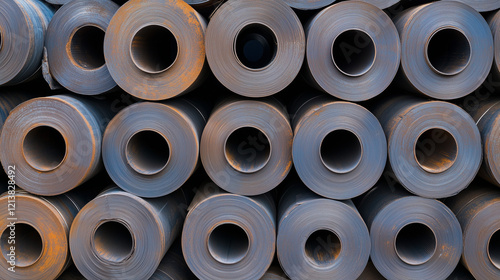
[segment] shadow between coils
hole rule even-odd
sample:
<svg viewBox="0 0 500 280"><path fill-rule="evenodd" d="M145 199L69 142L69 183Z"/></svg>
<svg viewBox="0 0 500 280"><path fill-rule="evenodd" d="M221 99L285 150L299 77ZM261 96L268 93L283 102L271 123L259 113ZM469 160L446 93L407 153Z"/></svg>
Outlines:
<svg viewBox="0 0 500 280"><path fill-rule="evenodd" d="M31 80L36 74L40 72L43 53L45 34L48 25L54 13L54 9L49 5L43 1L21 0L17 1L4 1L0 10L0 66L0 85L14 85Z"/></svg>
<svg viewBox="0 0 500 280"><path fill-rule="evenodd" d="M105 63L103 46L104 42L105 32L112 17L120 6L109 0L77 0L62 6L55 14L48 27L45 46L47 50L50 72L61 85L72 92L85 95L96 95L113 89L116 85L109 72Z"/></svg>
<svg viewBox="0 0 500 280"><path fill-rule="evenodd" d="M107 190L91 201L82 209L75 219L72 226L69 239L72 258L79 271L88 279L147 279L152 276L169 248L180 232L189 200L189 191L180 190L167 196L151 199L144 199L123 191L115 187Z"/></svg>
<svg viewBox="0 0 500 280"><path fill-rule="evenodd" d="M368 260L371 246L368 230L366 226L351 200L337 201L320 197L310 191L300 182L295 182L286 189L279 202L277 245L277 256L284 271L292 279L355 279L363 272Z"/></svg>
<svg viewBox="0 0 500 280"><path fill-rule="evenodd" d="M371 259L378 270L384 277L390 280L418 279L445 279L452 273L459 261L462 250L462 234L459 222L451 210L439 201L410 195L398 185L389 186L386 182L380 181L370 192L354 200L369 229L372 244Z"/></svg>
<svg viewBox="0 0 500 280"><path fill-rule="evenodd" d="M200 279L260 279L270 266L274 257L276 234L275 208L274 199L268 194L250 197L224 192L212 182L199 189L189 208L189 212L186 219L182 233L182 246L185 259L192 272Z"/></svg>
<svg viewBox="0 0 500 280"><path fill-rule="evenodd" d="M493 39L487 23L479 13L469 6L462 3L449 1L439 1L411 8L401 13L393 19L395 25L398 30L401 41L401 65L399 74L395 80L398 84L406 89L434 98L444 100L456 99L464 96L476 90L485 80L491 68L493 59Z"/></svg>
<svg viewBox="0 0 500 280"><path fill-rule="evenodd" d="M180 235L174 242L165 255L159 265L155 272L148 280L196 280L199 279L195 277L190 270L185 261L182 253L181 238Z"/></svg>
<svg viewBox="0 0 500 280"><path fill-rule="evenodd" d="M341 101L319 94L306 93L299 96L291 107L292 125L294 130L293 151L293 157L294 165L301 179L309 189L322 196L335 199L349 199L357 196L369 190L379 179L386 165L387 153L387 144L384 132L376 117L364 107L353 103Z"/></svg>
<svg viewBox="0 0 500 280"><path fill-rule="evenodd" d="M432 101L404 95L383 99L370 108L383 127L387 138L388 146L388 172L393 173L401 185L414 194L429 198L442 198L454 195L466 188L476 175L480 167L482 156L480 135L478 129L473 120L463 109L451 103L440 101Z"/></svg>
<svg viewBox="0 0 500 280"><path fill-rule="evenodd" d="M400 42L397 30L387 14L372 4L356 1L345 1L333 5L322 10L309 21L305 27L307 43L306 58L304 75L309 83L316 88L338 98L349 101L362 101L370 99L382 93L391 83L396 75L400 61Z"/></svg>
<svg viewBox="0 0 500 280"><path fill-rule="evenodd" d="M0 159L6 172L8 165L15 165L17 170L16 175L16 184L27 191L41 195L58 195L70 190L83 183L98 173L102 169L101 152L102 136L107 122L112 118L111 106L104 100L99 101L88 98L65 95L54 95L56 96L33 98L21 104L12 110L2 129Z"/></svg>
<svg viewBox="0 0 500 280"><path fill-rule="evenodd" d="M456 196L446 199L445 202L456 215L461 225L463 233L463 244L464 248L462 256L462 262L476 279L484 279L491 280L500 278L500 222L498 218L500 214L500 193L497 187L495 187L484 181L478 180L471 184L468 188Z"/></svg>
<svg viewBox="0 0 500 280"><path fill-rule="evenodd" d="M291 168L292 162L292 139L293 135L286 110L277 100L271 98L258 100L232 99L227 99L216 106L202 134L200 155L203 166L209 176L218 186L227 191L243 195L258 195L270 191L283 181Z"/></svg>
<svg viewBox="0 0 500 280"><path fill-rule="evenodd" d="M110 176L118 186L125 190L142 197L159 197L172 193L184 184L197 168L198 163L201 135L206 122L206 118L192 101L185 99L178 99L161 103L143 102L134 104L122 110L111 120L106 129L103 140L103 158L104 164Z"/></svg>

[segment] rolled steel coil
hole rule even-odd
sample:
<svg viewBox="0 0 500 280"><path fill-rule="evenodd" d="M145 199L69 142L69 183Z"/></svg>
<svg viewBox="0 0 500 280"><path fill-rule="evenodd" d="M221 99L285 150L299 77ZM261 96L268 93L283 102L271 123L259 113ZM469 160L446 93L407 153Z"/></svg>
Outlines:
<svg viewBox="0 0 500 280"><path fill-rule="evenodd" d="M301 179L309 189L322 196L335 199L348 199L358 196L367 191L377 182L385 168L387 156L387 144L384 131L377 119L370 111L359 105L350 102L338 101L321 95L311 96L307 94L302 98L310 98L304 102L301 97L297 101L300 105L299 109L293 114L292 125L294 130L293 151L293 159L295 168Z"/></svg>
<svg viewBox="0 0 500 280"><path fill-rule="evenodd" d="M373 5L381 9L385 9L395 5L399 3L401 1L399 0L357 0L360 1L365 2Z"/></svg>
<svg viewBox="0 0 500 280"><path fill-rule="evenodd" d="M61 194L72 189L81 184L99 172L102 166L101 155L101 147L102 137L106 124L112 117L109 107L101 101L67 95L57 95L49 97L32 98L13 109L4 124L0 140L1 144L0 159L6 172L8 165L15 165L17 169L16 184L27 191L41 195L54 195Z"/></svg>
<svg viewBox="0 0 500 280"><path fill-rule="evenodd" d="M3 1L0 10L0 41L1 45L0 54L0 85L12 85L21 83L30 79L36 74L41 67L44 43L44 39L47 27L54 13L53 8L41 0L16 0L12 1Z"/></svg>
<svg viewBox="0 0 500 280"><path fill-rule="evenodd" d="M479 131L472 118L461 108L453 104L441 101L427 101L407 96L400 96L395 98L385 100L376 105L373 111L384 128L388 143L388 158L390 165L390 170L401 184L409 191L420 196L430 198L442 198L454 195L466 188L476 175L480 166L482 157L481 139Z"/></svg>
<svg viewBox="0 0 500 280"><path fill-rule="evenodd" d="M356 1L346 1L331 6L318 13L305 27L307 39L306 66L308 80L313 86L338 98L350 101L362 101L375 97L386 89L396 75L400 61L400 43L397 30L386 13L375 6L367 3Z"/></svg>
<svg viewBox="0 0 500 280"><path fill-rule="evenodd" d="M0 132L1 132L3 125L7 118L11 110L13 110L16 106L25 101L36 96L36 95L29 92L20 91L14 90L3 90L0 94Z"/></svg>
<svg viewBox="0 0 500 280"><path fill-rule="evenodd" d="M443 0L446 1L454 1L461 2L470 6L479 12L487 12L496 10L500 8L500 2L496 0Z"/></svg>
<svg viewBox="0 0 500 280"><path fill-rule="evenodd" d="M497 98L492 98L482 103L474 104L477 105L473 110L469 112L476 123L481 135L483 154L483 160L479 174L483 178L500 187L500 147L496 144L500 135L500 100Z"/></svg>
<svg viewBox="0 0 500 280"><path fill-rule="evenodd" d="M496 78L500 80L500 11L497 11L497 12L493 14L488 17L488 22L493 36L494 44L494 56L493 67L492 72L495 74ZM500 6L500 1L498 1L498 2Z"/></svg>
<svg viewBox="0 0 500 280"><path fill-rule="evenodd" d="M212 17L207 28L206 41L207 60L213 73L220 82L230 90L240 95L251 97L263 97L272 95L282 90L292 82L297 75L302 65L305 49L305 36L300 20L291 8L282 0L269 1L265 0L229 0L218 9Z"/></svg>
<svg viewBox="0 0 500 280"><path fill-rule="evenodd" d="M169 248L180 232L189 200L187 193L180 190L168 196L152 199L143 199L114 187L105 191L85 206L76 217L71 228L69 240L72 258L75 264L84 277L88 279L147 279L152 276Z"/></svg>
<svg viewBox="0 0 500 280"><path fill-rule="evenodd" d="M292 145L293 135L286 110L274 99L267 100L226 100L214 109L202 134L200 155L203 166L210 177L217 185L226 191L243 195L256 195L268 192L284 180L291 168L292 162Z"/></svg>
<svg viewBox="0 0 500 280"><path fill-rule="evenodd" d="M300 181L288 187L279 201L277 245L277 255L283 269L291 279L356 279L363 271L369 259L371 245L368 229L353 203L349 200L345 201L337 201L320 197L309 191Z"/></svg>
<svg viewBox="0 0 500 280"><path fill-rule="evenodd" d="M269 195L248 197L240 195L227 193L214 186L199 189L189 208L182 233L182 245L184 257L191 271L200 279L260 279L268 269L274 257L276 236L275 229L276 224L275 219L276 210L273 198Z"/></svg>
<svg viewBox="0 0 500 280"><path fill-rule="evenodd" d="M172 280L195 280L197 279L192 273L188 267L184 259L182 252L181 241L179 237L167 252L165 256L160 263L154 274L148 280L163 280L167 279Z"/></svg>
<svg viewBox="0 0 500 280"><path fill-rule="evenodd" d="M56 12L49 25L46 37L46 46L48 54L48 63L52 76L65 88L76 93L86 95L94 95L106 92L114 88L116 84L112 78L105 63L103 46L104 42L105 32L114 13L118 10L119 6L110 0L75 0L62 7Z"/></svg>
<svg viewBox="0 0 500 280"><path fill-rule="evenodd" d="M109 24L104 41L104 53L106 64L111 75L117 84L128 93L136 97L147 100L165 100L190 91L199 85L206 76L204 36L206 25L205 20L195 10L182 0L130 0L117 11Z"/></svg>
<svg viewBox="0 0 500 280"><path fill-rule="evenodd" d="M157 197L166 195L176 190L184 184L196 169L199 157L199 141L206 122L205 118L195 106L187 100L175 100L162 103L143 102L134 104L125 108L116 115L107 126L103 141L103 159L107 172L118 186L127 191L142 197Z"/></svg>
<svg viewBox="0 0 500 280"><path fill-rule="evenodd" d="M264 275L260 280L289 280L289 279L285 273L284 273L279 265L272 265L267 271Z"/></svg>
<svg viewBox="0 0 500 280"><path fill-rule="evenodd" d="M225 0L185 0L186 3L192 6L197 9L202 8L213 6L220 3L224 1Z"/></svg>
<svg viewBox="0 0 500 280"><path fill-rule="evenodd" d="M440 201L410 195L397 185L390 187L385 181L381 182L365 195L356 200L356 204L370 231L372 248L370 256L377 270L386 278L390 280L421 279L446 279L453 271L460 260L460 256L462 252L462 234L458 220L450 209Z"/></svg>
<svg viewBox="0 0 500 280"><path fill-rule="evenodd" d="M336 1L337 0L284 0L289 6L295 9L304 10L314 10L323 8L330 5Z"/></svg>
<svg viewBox="0 0 500 280"><path fill-rule="evenodd" d="M498 189L491 186L485 182L478 181L474 183L458 195L445 201L446 204L450 207L457 217L461 225L463 233L463 244L464 248L462 256L462 261L465 266L476 279L480 279L491 280L500 278L500 221L498 218L500 214L500 193Z"/></svg>
<svg viewBox="0 0 500 280"><path fill-rule="evenodd" d="M5 211L0 211L0 216L6 224L0 234L0 251L6 260L0 262L0 279L56 279L71 263L68 239L70 228L75 216L95 192L86 188L84 194L80 190L53 197L39 197L23 191L15 191L9 187L9 191L0 196L0 204ZM15 272L9 270L13 265ZM14 263L9 263L13 256ZM13 226L9 222L15 222ZM87 186L92 188L95 186Z"/></svg>
<svg viewBox="0 0 500 280"><path fill-rule="evenodd" d="M393 19L398 30L402 44L401 49L401 74L398 80L409 90L421 93L433 98L445 100L460 98L476 90L486 78L490 70L493 59L493 39L487 23L481 15L471 7L459 2L447 1L440 1L408 9Z"/></svg>

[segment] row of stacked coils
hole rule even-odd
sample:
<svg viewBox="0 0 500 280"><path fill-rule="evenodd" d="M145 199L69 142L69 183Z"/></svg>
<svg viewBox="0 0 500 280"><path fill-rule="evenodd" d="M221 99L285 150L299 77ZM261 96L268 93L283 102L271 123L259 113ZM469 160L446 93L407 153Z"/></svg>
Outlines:
<svg viewBox="0 0 500 280"><path fill-rule="evenodd" d="M426 1L369 0L363 1L307 0L122 0L5 0L0 2L0 85L0 160L7 177L0 182L6 191L0 198L0 223L16 219L15 227L5 227L0 233L0 279L215 279L302 279L306 280L361 279L500 279L500 103L500 0Z"/></svg>

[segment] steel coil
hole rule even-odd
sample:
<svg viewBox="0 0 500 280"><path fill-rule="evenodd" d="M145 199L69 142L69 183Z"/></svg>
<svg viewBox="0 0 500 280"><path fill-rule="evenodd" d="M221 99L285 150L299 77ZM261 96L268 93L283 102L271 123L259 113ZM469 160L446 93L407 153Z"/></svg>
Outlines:
<svg viewBox="0 0 500 280"><path fill-rule="evenodd" d="M284 0L289 6L295 9L304 10L314 10L323 8L330 5L336 1L337 0Z"/></svg>
<svg viewBox="0 0 500 280"><path fill-rule="evenodd" d="M225 0L185 0L186 3L192 6L197 9L202 8L213 6L224 1Z"/></svg>
<svg viewBox="0 0 500 280"><path fill-rule="evenodd" d="M433 98L445 100L460 98L476 90L485 80L491 68L493 57L493 39L487 23L481 15L472 8L462 3L449 1L440 1L412 8L405 11L393 19L398 30L402 44L401 51L401 75L398 80L410 90L421 93Z"/></svg>
<svg viewBox="0 0 500 280"><path fill-rule="evenodd" d="M85 206L76 217L71 228L69 240L72 258L75 264L84 277L88 279L147 279L152 276L169 248L180 232L189 199L184 192L180 190L168 196L152 199L143 199L114 187L105 191Z"/></svg>
<svg viewBox="0 0 500 280"><path fill-rule="evenodd" d="M188 267L184 259L182 252L181 241L179 237L167 252L165 256L160 263L154 274L148 280L195 280L197 279L192 273Z"/></svg>
<svg viewBox="0 0 500 280"><path fill-rule="evenodd" d="M46 46L48 54L48 63L52 76L65 88L73 92L85 95L94 95L106 92L114 88L116 84L112 78L105 63L103 47L105 32L112 17L118 9L118 5L110 0L75 0L62 7L56 12L49 25L46 37Z"/></svg>
<svg viewBox="0 0 500 280"><path fill-rule="evenodd" d="M0 212L0 217L8 226L1 231L0 242L0 250L6 261L0 262L0 279L56 279L71 263L68 239L71 224L79 211L92 197L97 189L93 186L86 186L85 193L80 190L54 197L39 197L23 191L15 191L11 188L0 197L0 205L6 210ZM8 269L14 265L14 272ZM12 210L13 216L9 213L8 209Z"/></svg>
<svg viewBox="0 0 500 280"><path fill-rule="evenodd" d="M55 95L57 96L34 98L21 104L13 109L4 124L0 140L1 144L0 159L6 172L8 165L16 165L17 171L16 184L27 191L41 195L57 195L70 190L81 184L99 172L102 166L101 155L101 146L102 136L107 122L112 116L105 104L95 100L67 95Z"/></svg>
<svg viewBox="0 0 500 280"><path fill-rule="evenodd" d="M370 256L377 270L386 278L390 280L421 279L446 279L453 271L460 260L460 256L462 252L462 234L459 223L453 212L440 201L410 195L398 186L389 187L386 182L382 181L365 195L356 201L359 210L370 231L372 248Z"/></svg>
<svg viewBox="0 0 500 280"><path fill-rule="evenodd" d="M207 28L206 41L207 60L213 73L220 82L230 90L240 95L251 97L263 97L272 95L282 90L292 82L297 75L302 65L305 49L305 36L300 20L291 8L282 0L269 1L265 0L228 0L215 13L211 19Z"/></svg>
<svg viewBox="0 0 500 280"><path fill-rule="evenodd" d="M54 13L53 9L43 1L39 0L15 0L13 1L3 1L0 10L0 41L1 45L0 54L0 85L9 85L18 84L28 80L36 74L41 67L43 53L44 39L47 27Z"/></svg>
<svg viewBox="0 0 500 280"><path fill-rule="evenodd" d="M500 214L500 193L498 189L492 187L487 183L478 181L474 183L463 192L456 196L445 201L455 214L460 222L463 233L463 244L464 248L462 256L462 262L476 279L480 279L491 280L500 278L500 221L498 218Z"/></svg>
<svg viewBox="0 0 500 280"><path fill-rule="evenodd" d="M500 187L500 147L496 144L500 136L500 99L494 98L479 104L469 112L476 123L481 135L483 154L483 160L479 175L483 178Z"/></svg>
<svg viewBox="0 0 500 280"><path fill-rule="evenodd" d="M406 96L401 96L380 102L373 111L384 128L388 143L388 158L391 170L402 185L409 191L420 196L430 198L442 198L454 195L466 188L476 175L480 166L482 157L481 140L478 129L473 120L464 110L453 104L441 101L428 101Z"/></svg>
<svg viewBox="0 0 500 280"><path fill-rule="evenodd" d="M350 102L336 101L331 98L318 95L312 97L307 95L295 101L301 106L293 114L292 125L294 130L293 151L293 161L298 174L307 187L316 193L325 197L336 199L349 199L357 196L367 191L377 182L385 168L387 156L387 144L384 132L376 117L364 107Z"/></svg>
<svg viewBox="0 0 500 280"><path fill-rule="evenodd" d="M259 279L262 280L289 280L289 279L285 273L282 270L279 265L272 265L266 272L262 278Z"/></svg>
<svg viewBox="0 0 500 280"><path fill-rule="evenodd" d="M26 92L14 90L3 90L0 94L0 132L1 132L3 125L7 118L11 110L13 110L16 106L25 101L36 96L36 95L29 92Z"/></svg>
<svg viewBox="0 0 500 280"><path fill-rule="evenodd" d="M357 1L347 1L332 5L318 13L306 26L307 45L306 60L308 81L317 88L338 98L350 101L363 101L374 97L381 93L389 86L396 74L400 63L400 44L397 31L390 19L382 10L370 4Z"/></svg>
<svg viewBox="0 0 500 280"><path fill-rule="evenodd" d="M182 246L185 259L192 272L200 279L260 279L269 267L274 257L276 236L275 229L276 224L275 219L276 210L273 198L269 195L265 195L249 197L227 193L215 186L207 187L200 189L189 207L189 211L185 221L182 236Z"/></svg>
<svg viewBox="0 0 500 280"><path fill-rule="evenodd" d="M497 12L493 14L488 17L488 22L493 36L494 44L494 56L493 67L492 71L499 80L500 80L500 11L497 11ZM500 0L498 3L500 4Z"/></svg>
<svg viewBox="0 0 500 280"><path fill-rule="evenodd" d="M267 100L227 100L216 107L211 115L203 132L201 140L200 156L203 166L210 177L218 186L227 191L243 195L256 195L266 193L283 181L291 168L292 162L292 140L293 135L286 111L275 99Z"/></svg>
<svg viewBox="0 0 500 280"><path fill-rule="evenodd" d="M496 0L443 0L446 1L454 1L461 2L470 6L479 12L485 12L492 11L496 10L500 8L500 1Z"/></svg>
<svg viewBox="0 0 500 280"><path fill-rule="evenodd" d="M399 3L401 1L399 0L357 0L360 1L365 2L373 5L381 9L384 9L389 8Z"/></svg>
<svg viewBox="0 0 500 280"><path fill-rule="evenodd" d="M291 279L356 279L363 271L369 259L371 245L368 230L362 218L351 201L336 201L320 197L306 189L302 183L296 182L288 187L280 199L278 215L277 255L283 269Z"/></svg>
<svg viewBox="0 0 500 280"><path fill-rule="evenodd" d="M199 141L206 122L205 118L192 103L186 100L176 100L163 103L153 103L149 102L137 103L127 107L118 113L107 126L103 141L103 159L106 169L113 180L118 186L127 191L142 197L157 197L166 195L176 190L183 185L194 172L198 164L199 148Z"/></svg>
<svg viewBox="0 0 500 280"><path fill-rule="evenodd" d="M195 10L182 0L130 0L117 11L109 24L104 41L104 55L109 72L117 84L128 93L136 97L147 100L164 100L191 91L203 81L206 71L204 37L206 22Z"/></svg>

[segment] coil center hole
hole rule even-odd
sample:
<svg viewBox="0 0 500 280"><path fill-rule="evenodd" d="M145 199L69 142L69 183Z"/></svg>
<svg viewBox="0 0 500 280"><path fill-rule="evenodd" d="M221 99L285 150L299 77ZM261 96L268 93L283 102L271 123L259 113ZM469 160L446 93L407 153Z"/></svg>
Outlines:
<svg viewBox="0 0 500 280"><path fill-rule="evenodd" d="M397 254L402 261L410 265L420 265L430 260L436 251L436 238L433 231L426 225L419 223L412 223L401 228L396 237L395 244L395 249Z"/></svg>
<svg viewBox="0 0 500 280"><path fill-rule="evenodd" d="M149 130L144 130L136 133L130 138L126 146L126 156L129 166L139 173L145 175L153 175L162 171L168 164L170 157L170 147L168 142L162 135L155 131Z"/></svg>
<svg viewBox="0 0 500 280"><path fill-rule="evenodd" d="M426 53L428 63L437 73L444 75L455 75L463 71L469 63L471 56L471 46L466 36L460 31L455 29L445 28L446 29L441 29L432 34L428 42Z"/></svg>
<svg viewBox="0 0 500 280"><path fill-rule="evenodd" d="M267 136L259 129L252 127L242 127L232 132L226 140L225 147L225 157L229 164L236 170L243 173L252 173L261 170L269 161L271 154L271 145Z"/></svg>
<svg viewBox="0 0 500 280"><path fill-rule="evenodd" d="M415 146L415 158L420 167L426 171L432 173L440 173L445 171L451 167L456 160L458 150L458 146L454 137L448 131L437 128L430 129L421 134L417 140Z"/></svg>
<svg viewBox="0 0 500 280"><path fill-rule="evenodd" d="M179 54L179 48L177 40L173 33L165 27L157 25L150 25L142 28L135 34L132 40L130 50L132 59L135 65L141 70L147 73L153 74L157 74L165 71L173 65L177 59Z"/></svg>
<svg viewBox="0 0 500 280"><path fill-rule="evenodd" d="M23 141L23 154L26 161L30 166L40 171L51 171L57 168L63 161L67 152L67 147L65 139L61 133L54 128L47 126L38 126L28 132Z"/></svg>
<svg viewBox="0 0 500 280"><path fill-rule="evenodd" d="M225 264L234 264L242 260L246 255L249 249L249 239L247 234L244 229L237 225L228 223L217 226L210 234L208 241L208 248L212 257L219 262Z"/></svg>
<svg viewBox="0 0 500 280"><path fill-rule="evenodd" d="M318 266L324 266L324 267L332 265L336 261L340 254L341 250L341 242L338 236L334 232L327 230L319 230L312 233L307 240L305 244L305 254L308 259L314 264Z"/></svg>
<svg viewBox="0 0 500 280"><path fill-rule="evenodd" d="M339 129L328 133L321 143L320 152L320 158L326 168L333 172L342 174L353 171L360 163L362 156L362 147L359 138L353 133L347 130Z"/></svg>
<svg viewBox="0 0 500 280"><path fill-rule="evenodd" d="M500 230L498 230L492 234L488 243L488 255L491 262L497 269L500 269Z"/></svg>
<svg viewBox="0 0 500 280"><path fill-rule="evenodd" d="M331 54L333 62L339 71L348 76L354 77L363 75L371 69L374 63L376 55L376 48L373 40L366 32L359 30L348 30L339 34L333 41Z"/></svg>
<svg viewBox="0 0 500 280"><path fill-rule="evenodd" d="M275 58L277 51L277 40L273 31L265 25L255 23L246 26L240 31L236 37L235 44L235 53L240 63L246 67L254 70L263 68L269 65Z"/></svg>
<svg viewBox="0 0 500 280"><path fill-rule="evenodd" d="M70 45L70 50L71 56L76 63L81 67L88 70L96 69L102 67L105 63L104 52L103 47L104 43L105 31L95 26L84 26L80 28L73 34Z"/></svg>
<svg viewBox="0 0 500 280"><path fill-rule="evenodd" d="M132 235L127 227L120 222L112 221L108 221L101 224L96 230L93 237L93 248L96 254L101 258L110 262L121 262L127 259L133 253L134 241Z"/></svg>
<svg viewBox="0 0 500 280"><path fill-rule="evenodd" d="M7 261L11 261L11 257L15 257L16 266L25 267L33 265L40 257L43 251L43 241L38 231L30 225L23 223L16 223L13 233L9 227L5 228L0 238L2 254ZM13 256L10 249L11 245L15 247L14 254ZM15 240L15 243L9 244L9 241Z"/></svg>

